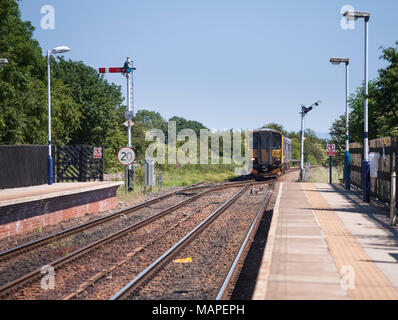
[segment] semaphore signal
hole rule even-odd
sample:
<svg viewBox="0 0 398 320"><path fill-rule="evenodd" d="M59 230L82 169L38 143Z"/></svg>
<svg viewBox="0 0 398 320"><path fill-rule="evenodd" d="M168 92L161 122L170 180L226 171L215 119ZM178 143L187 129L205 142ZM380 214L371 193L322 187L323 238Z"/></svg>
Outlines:
<svg viewBox="0 0 398 320"><path fill-rule="evenodd" d="M132 95L133 87L133 80L132 82L133 71L137 69L133 67L133 65L131 60L128 56L127 59L124 63L123 67L113 67L105 68L103 67L98 69L99 73L120 73L126 77L127 81L127 110L125 114L126 125L128 130L128 145L127 147L131 148L131 133L133 122L131 121L134 116L133 101L133 93ZM133 182L135 179L135 168L131 164L126 167L126 191L128 192L134 189L131 186L131 175L133 175Z"/></svg>
<svg viewBox="0 0 398 320"><path fill-rule="evenodd" d="M129 73L137 69L129 66L127 62L126 62L123 67L115 67L103 68L99 68L99 73Z"/></svg>

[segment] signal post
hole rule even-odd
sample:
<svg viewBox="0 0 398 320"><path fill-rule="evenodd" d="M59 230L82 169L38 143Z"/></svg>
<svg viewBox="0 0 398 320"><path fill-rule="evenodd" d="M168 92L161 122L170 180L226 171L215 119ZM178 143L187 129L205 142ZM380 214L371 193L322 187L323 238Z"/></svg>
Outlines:
<svg viewBox="0 0 398 320"><path fill-rule="evenodd" d="M132 120L134 116L133 101L133 94L132 90L133 86L133 71L137 69L134 68L130 57L127 57L123 67L99 68L99 73L120 73L127 78L127 110L125 113L125 118L126 122L123 124L127 126L128 138L128 148L131 148L131 132L133 124ZM133 191L134 187L131 182L133 180L134 182L135 174L134 165L130 164L126 166L125 180L126 178L126 188L127 192Z"/></svg>

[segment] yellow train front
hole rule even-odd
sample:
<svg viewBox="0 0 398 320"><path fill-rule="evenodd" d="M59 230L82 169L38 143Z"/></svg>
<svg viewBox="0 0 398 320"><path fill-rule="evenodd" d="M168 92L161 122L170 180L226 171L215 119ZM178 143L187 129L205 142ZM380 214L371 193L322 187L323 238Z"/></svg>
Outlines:
<svg viewBox="0 0 398 320"><path fill-rule="evenodd" d="M253 131L253 137L250 146L252 149L252 159L253 165L252 174L257 177L264 177L268 175L279 174L283 173L290 167L291 153L291 140L283 136L283 134L276 130L266 128Z"/></svg>

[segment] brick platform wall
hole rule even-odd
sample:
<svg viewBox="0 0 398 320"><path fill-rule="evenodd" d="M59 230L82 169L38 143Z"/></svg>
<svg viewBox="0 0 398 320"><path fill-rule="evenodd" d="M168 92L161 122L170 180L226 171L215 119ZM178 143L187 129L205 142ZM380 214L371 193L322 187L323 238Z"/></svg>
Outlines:
<svg viewBox="0 0 398 320"><path fill-rule="evenodd" d="M94 214L110 210L115 208L117 203L116 192L118 186L114 186L97 190L75 194L17 204L0 207L0 239L11 236L16 235L29 233L34 231L38 228L57 224L62 221L72 218L81 217L88 213Z"/></svg>

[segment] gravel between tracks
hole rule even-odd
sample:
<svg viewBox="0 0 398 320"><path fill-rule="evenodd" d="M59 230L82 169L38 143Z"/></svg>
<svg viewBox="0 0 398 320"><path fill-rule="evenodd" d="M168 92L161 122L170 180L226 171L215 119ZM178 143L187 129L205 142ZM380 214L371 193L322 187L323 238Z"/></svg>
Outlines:
<svg viewBox="0 0 398 320"><path fill-rule="evenodd" d="M177 255L175 260L171 262L161 271L142 289L137 291L128 297L133 300L150 299L175 300L196 299L202 300L215 299L220 288L255 216L258 211L268 189L268 184L253 186L254 193L247 191L223 213L202 233ZM177 262L180 258L187 263Z"/></svg>
<svg viewBox="0 0 398 320"><path fill-rule="evenodd" d="M46 291L40 288L40 281L34 281L8 296L9 299L60 299L77 289L83 282L101 272L110 268L133 253L132 259L127 261L124 266L118 268L106 277L99 280L94 287L90 287L76 298L80 299L84 298L97 299L107 298L124 285L123 281L128 280L134 275L141 271L166 250L179 238L189 231L189 224L199 223L239 188L232 188L221 191L215 191L156 221L136 231L98 247L75 260L68 263L56 270L55 277L55 289ZM168 232L167 237L162 236L172 227L172 232ZM144 250L133 251L145 246Z"/></svg>
<svg viewBox="0 0 398 320"><path fill-rule="evenodd" d="M4 251L17 246L55 233L80 224L93 220L111 213L119 211L135 205L143 201L150 200L170 192L184 188L185 187L171 187L173 188L168 188L155 193L150 193L146 194L141 197L133 198L127 201L119 201L115 209L95 214L91 213L86 213L85 217L78 217L63 221L56 225L48 226L41 229L40 232L34 232L26 234L11 236L0 240L0 251Z"/></svg>
<svg viewBox="0 0 398 320"><path fill-rule="evenodd" d="M120 216L108 221L63 238L59 239L54 239L49 242L23 253L19 253L3 259L0 258L0 286L20 277L41 267L48 264L56 259L66 255L74 251L120 230L128 226L136 223L152 216L164 209L186 199L186 196L174 196L140 209L124 216Z"/></svg>

